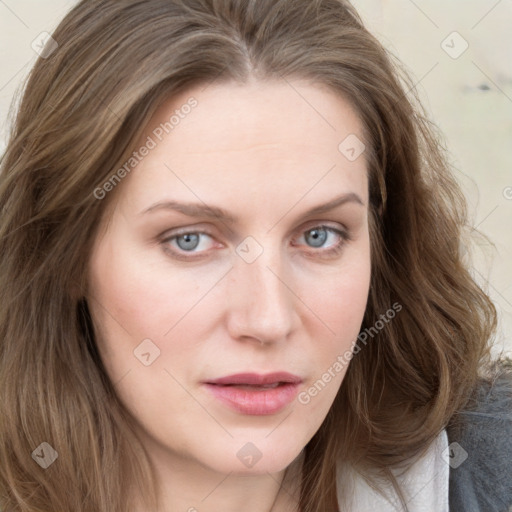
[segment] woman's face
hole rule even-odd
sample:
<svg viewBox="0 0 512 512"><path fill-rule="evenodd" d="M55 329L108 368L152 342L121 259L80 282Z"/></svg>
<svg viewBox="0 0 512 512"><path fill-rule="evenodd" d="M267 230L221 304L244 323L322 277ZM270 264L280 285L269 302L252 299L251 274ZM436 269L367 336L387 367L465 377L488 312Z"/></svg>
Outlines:
<svg viewBox="0 0 512 512"><path fill-rule="evenodd" d="M119 397L132 415L149 452L162 463L188 462L222 473L263 473L280 471L292 462L319 428L333 402L347 369L346 352L352 350L364 316L370 281L370 252L368 222L368 185L364 151L361 155L362 125L348 103L325 88L300 81L241 84L224 83L192 88L160 106L136 146L137 156L117 176L126 175L116 189L115 208L110 223L99 231L90 262L90 293L87 298L95 326L99 352Z"/></svg>

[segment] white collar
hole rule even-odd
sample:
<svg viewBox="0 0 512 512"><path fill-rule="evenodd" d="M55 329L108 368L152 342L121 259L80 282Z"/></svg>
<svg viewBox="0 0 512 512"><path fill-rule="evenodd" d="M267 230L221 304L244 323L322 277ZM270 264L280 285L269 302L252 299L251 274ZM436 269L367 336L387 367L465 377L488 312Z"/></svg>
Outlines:
<svg viewBox="0 0 512 512"><path fill-rule="evenodd" d="M393 469L392 471L399 483L405 498L409 512L449 512L449 478L448 437L444 428L428 448L426 453L401 474ZM389 497L389 501L372 489L359 474L350 468L343 471L338 467L338 478L343 480L353 491L352 500L349 504L348 512L398 512L402 510L399 499L390 483L386 490ZM338 494L338 500L341 506L340 494Z"/></svg>

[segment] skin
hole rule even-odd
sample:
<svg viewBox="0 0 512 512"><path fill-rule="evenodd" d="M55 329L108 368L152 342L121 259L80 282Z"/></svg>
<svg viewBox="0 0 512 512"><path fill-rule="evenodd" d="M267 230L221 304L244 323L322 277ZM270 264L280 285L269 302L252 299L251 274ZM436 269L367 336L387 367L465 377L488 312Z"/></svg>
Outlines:
<svg viewBox="0 0 512 512"><path fill-rule="evenodd" d="M346 364L307 405L296 400L274 415L252 416L229 409L204 388L201 382L241 372L287 371L303 378L299 391L307 391L356 340L363 318L370 284L370 248L368 224L368 180L364 155L350 162L337 147L351 133L363 139L361 122L346 100L320 85L298 80L286 82L217 83L188 90L160 105L135 147L139 148L156 127L193 96L199 103L117 186L112 217L99 229L89 264L90 292L88 298L102 360L120 398L136 422L137 430L159 474L164 511L240 511L252 512L297 510L297 478L303 449L321 425L330 408L346 372ZM193 218L172 210L142 211L157 202L170 199L219 206L240 219L233 226L214 218ZM306 217L304 211L351 191L363 202L348 202L328 212ZM133 353L145 338L159 348L161 354L147 367ZM250 264L235 251L250 235L264 251ZM261 459L250 468L241 462L236 453L249 442L261 452ZM179 227L190 233L205 232L195 248L173 237ZM350 233L347 242L331 230L324 231L325 241L316 242L309 230L324 225ZM342 243L339 254L326 255L327 250ZM286 471L285 490L277 493Z"/></svg>

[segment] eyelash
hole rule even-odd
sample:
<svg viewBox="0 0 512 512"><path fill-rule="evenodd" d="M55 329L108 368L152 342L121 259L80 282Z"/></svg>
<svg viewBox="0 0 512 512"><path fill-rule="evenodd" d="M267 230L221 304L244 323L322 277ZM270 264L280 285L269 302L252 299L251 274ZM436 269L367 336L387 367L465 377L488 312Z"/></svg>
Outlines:
<svg viewBox="0 0 512 512"><path fill-rule="evenodd" d="M172 241L184 235L206 235L213 238L213 235L207 231L201 231L184 230L175 233L171 236L169 236L162 240L162 243L166 252L170 253L175 258L188 261L196 259L202 256L205 253L195 253L191 251L186 251L179 249L180 252L174 249L169 249L168 244ZM340 241L332 248L325 250L312 251L323 257L336 256L343 250L346 243L352 240L350 234L346 231L335 228L331 226L320 224L307 229L301 233L305 234L317 229L324 230L334 233L340 237ZM184 256L187 254L199 254L196 256Z"/></svg>

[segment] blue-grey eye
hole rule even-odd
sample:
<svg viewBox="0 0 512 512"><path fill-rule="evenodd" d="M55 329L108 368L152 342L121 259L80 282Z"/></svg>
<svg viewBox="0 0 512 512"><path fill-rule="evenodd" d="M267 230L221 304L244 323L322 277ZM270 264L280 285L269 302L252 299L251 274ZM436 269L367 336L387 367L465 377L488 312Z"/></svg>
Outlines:
<svg viewBox="0 0 512 512"><path fill-rule="evenodd" d="M187 251L194 250L198 245L200 238L198 234L190 233L189 233L175 237L176 242L180 249ZM183 239L183 243L179 242Z"/></svg>
<svg viewBox="0 0 512 512"><path fill-rule="evenodd" d="M326 228L315 228L310 230L305 233L309 233L311 236L306 235L305 238L309 243L311 241L313 247L322 247L326 240L328 235ZM307 240L309 237L309 241Z"/></svg>

